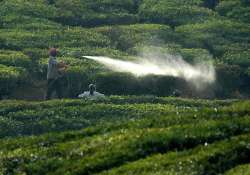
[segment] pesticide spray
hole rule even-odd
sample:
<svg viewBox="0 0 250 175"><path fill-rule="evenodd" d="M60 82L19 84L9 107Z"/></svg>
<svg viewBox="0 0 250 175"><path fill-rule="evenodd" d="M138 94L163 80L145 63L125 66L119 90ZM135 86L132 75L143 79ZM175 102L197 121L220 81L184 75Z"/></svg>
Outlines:
<svg viewBox="0 0 250 175"><path fill-rule="evenodd" d="M108 68L114 71L119 72L127 72L139 77L149 75L157 75L177 77L185 79L188 82L194 85L197 90L201 90L210 84L214 83L215 79L215 70L211 61L209 61L202 63L201 62L194 65L192 65L183 60L182 56L177 56L166 54L160 56L152 53L147 53L146 55L144 54L140 60L134 62L128 61L119 60L107 57L99 56L82 56L84 57L98 62L104 65Z"/></svg>

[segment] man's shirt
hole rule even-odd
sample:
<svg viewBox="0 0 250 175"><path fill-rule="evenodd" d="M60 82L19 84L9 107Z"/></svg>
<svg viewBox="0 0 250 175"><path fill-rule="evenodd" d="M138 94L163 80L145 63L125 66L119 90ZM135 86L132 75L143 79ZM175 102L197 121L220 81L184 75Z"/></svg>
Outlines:
<svg viewBox="0 0 250 175"><path fill-rule="evenodd" d="M94 99L104 98L105 97L104 94L102 94L98 92L95 91L92 96L89 91L86 91L82 94L78 95L78 98L81 98Z"/></svg>
<svg viewBox="0 0 250 175"><path fill-rule="evenodd" d="M56 79L60 77L60 74L59 74L57 65L58 63L55 57L50 57L48 62L48 66L47 79Z"/></svg>

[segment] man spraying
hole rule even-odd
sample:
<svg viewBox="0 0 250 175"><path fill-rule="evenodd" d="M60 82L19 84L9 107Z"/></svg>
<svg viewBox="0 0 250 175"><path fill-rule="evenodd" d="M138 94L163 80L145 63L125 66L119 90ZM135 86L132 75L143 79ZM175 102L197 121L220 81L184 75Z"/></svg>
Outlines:
<svg viewBox="0 0 250 175"><path fill-rule="evenodd" d="M96 91L96 86L94 84L90 84L89 87L89 91L86 91L82 94L78 95L78 98L82 98L93 99L98 99L106 97L103 95L105 94L102 94Z"/></svg>
<svg viewBox="0 0 250 175"><path fill-rule="evenodd" d="M47 89L46 100L52 99L51 98L51 96L54 91L55 91L59 99L63 98L62 97L62 89L61 78L63 73L67 68L68 67L65 63L56 61L57 51L55 48L51 48L49 51L49 55L50 57L48 63L47 81Z"/></svg>

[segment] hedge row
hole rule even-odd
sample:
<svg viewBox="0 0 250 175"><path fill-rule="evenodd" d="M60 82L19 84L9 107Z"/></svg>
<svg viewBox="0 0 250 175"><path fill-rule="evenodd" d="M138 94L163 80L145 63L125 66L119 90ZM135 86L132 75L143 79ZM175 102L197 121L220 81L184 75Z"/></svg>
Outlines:
<svg viewBox="0 0 250 175"><path fill-rule="evenodd" d="M120 24L134 23L138 21L137 15L132 13L136 8L136 4L133 0L119 1L92 1L86 0L82 1L76 0L73 1L59 0L48 2L44 0L40 0L35 3L31 1L10 0L1 2L1 9L0 18L3 18L2 26L7 26L12 25L8 20L14 14L19 14L23 16L30 16L38 18L48 19L60 23L68 25L72 25L93 26L107 24ZM6 15L8 17L6 20ZM20 20L18 23L20 24ZM27 21L26 19L23 20ZM6 25L5 20L7 23Z"/></svg>
<svg viewBox="0 0 250 175"><path fill-rule="evenodd" d="M249 174L250 172L250 165L248 164L244 164L246 165L241 165L237 166L234 168L233 168L224 174L227 175L236 175Z"/></svg>
<svg viewBox="0 0 250 175"><path fill-rule="evenodd" d="M18 67L7 66L0 64L0 98L5 95L8 94L12 93L16 88L18 88L19 83L27 81L26 80L27 76L27 72L24 68Z"/></svg>
<svg viewBox="0 0 250 175"><path fill-rule="evenodd" d="M193 24L185 25L177 27L176 31L182 38L182 42L184 46L189 47L200 48L204 48L208 50L215 56L220 57L228 51L232 51L239 52L247 50L249 46L249 39L250 41L249 32L250 30L249 25L228 20L223 20L217 19L219 20L210 20L200 24Z"/></svg>
<svg viewBox="0 0 250 175"><path fill-rule="evenodd" d="M216 142L212 144L206 142L199 146L193 149L188 150L179 152L175 151L163 154L157 154L149 157L145 159L136 161L122 166L118 168L111 169L110 171L105 171L99 174L111 175L112 174L170 174L221 174L239 164L245 163L249 163L249 157L247 156L250 152L248 144L249 144L249 134L229 138L223 141ZM241 171L240 169L232 170L232 174L236 174L247 173L247 166L245 169L246 171Z"/></svg>
<svg viewBox="0 0 250 175"><path fill-rule="evenodd" d="M46 69L39 65L41 58L48 57L47 48L52 47L59 47L61 57L70 57L67 62L72 65L66 76L65 85L65 96L74 97L87 87L89 83L97 83L100 90L107 94L142 94L171 95L173 91L183 86L183 93L187 96L198 96L205 94L201 97L240 97L249 94L249 57L249 25L240 21L231 20L238 17L222 18L219 14L227 16L231 1L220 1L214 11L205 7L213 8L218 1L197 0L193 1L180 0L176 1L164 0L157 1L153 0L128 0L124 1L104 0L97 1L83 0L66 1L62 0L39 0L35 4L30 0L12 0L8 1L1 1L0 12L0 49L20 51L15 53L23 60L14 58L14 54L1 56L0 64L11 66L22 66L29 67L30 63L25 64L28 55L32 60L32 69L30 74L33 79L45 80ZM135 55L145 54L143 48L152 45L162 47L159 52L166 51L172 54L180 54L189 62L194 63L213 58L218 65L217 70L219 76L215 86L206 88L205 93L193 93L193 87L181 80L168 77L161 77L149 76L145 78L137 79L126 73L122 74L112 73L106 70L100 65L90 62L75 61L83 55L99 55L128 60L133 59ZM249 2L237 0L233 4L237 5L237 9L248 8ZM92 28L71 27L67 25L77 25L100 26ZM99 27L108 24L132 24L134 25L115 25ZM133 24L138 22L157 23L162 24ZM118 83L116 87L111 81ZM228 87L225 91L222 87ZM75 64L81 62L80 66Z"/></svg>
<svg viewBox="0 0 250 175"><path fill-rule="evenodd" d="M33 31L28 31L16 29L7 30L5 29L0 30L0 40L3 40L3 48L9 48L13 50L19 50L27 48L43 48L43 49L51 47L80 47L86 45L90 47L105 47L110 44L108 38L96 32L92 31L88 29L76 28L71 28L67 29L63 28L60 30L44 30L39 32Z"/></svg>
<svg viewBox="0 0 250 175"><path fill-rule="evenodd" d="M199 4L203 1L189 1L191 2L186 1L178 0L180 1L162 0L158 1L154 0L145 0L141 5L139 9L139 15L143 21L156 23L160 23L167 24L171 26L176 26L191 23L197 23L201 22L210 18L213 18L217 15L211 10L196 5L194 4Z"/></svg>
<svg viewBox="0 0 250 175"><path fill-rule="evenodd" d="M0 64L2 64L8 66L19 67L23 67L29 69L31 68L31 59L26 55L21 52L12 51L4 50L0 50Z"/></svg>
<svg viewBox="0 0 250 175"><path fill-rule="evenodd" d="M68 142L59 143L54 145L49 145L43 142L38 145L34 145L21 149L10 151L7 150L1 151L1 159L2 164L1 171L5 173L9 173L13 172L18 173L41 174L47 173L60 174L63 172L70 174L79 174L94 173L110 169L116 166L121 165L129 161L135 161L155 153L164 153L174 149L181 150L194 147L200 144L210 144L217 140L225 139L238 134L249 132L249 117L239 118L216 121L210 120L196 124L174 125L167 128L162 128L121 130L82 139L71 140ZM227 141L223 141L219 148L213 149L213 143L206 152L194 150L194 155L190 154L190 158L183 157L183 161L190 159L194 161L193 167L183 165L186 170L190 170L200 172L208 170L222 172L222 164L224 169L231 166L237 162L249 161L246 156L249 152L247 145L249 141L248 135ZM209 164L212 159L216 157L221 158L221 154L227 158L222 161L213 162L216 166ZM174 164L172 169L168 169L177 171ZM208 163L200 163L205 159ZM246 154L237 155L242 151ZM159 164L164 161L157 161ZM236 144L240 140L241 144ZM203 167L198 168L201 164ZM183 172L183 169L178 170ZM245 141L243 144L241 140ZM228 167L226 163L229 163ZM121 174L122 172L117 171ZM139 166L134 167L139 168Z"/></svg>
<svg viewBox="0 0 250 175"><path fill-rule="evenodd" d="M17 20L13 18L13 14L20 14L26 17L18 17L27 23L27 17L31 16L40 20L39 18L51 20L60 23L68 25L96 26L99 25L122 24L131 24L139 22L140 20L161 23L166 23L172 25L177 25L201 21L210 17L214 17L215 13L207 8L203 8L203 1L199 0L187 2L182 0L174 1L161 1L149 0L145 1L137 0L127 0L123 1L111 0L108 1L104 0L97 1L83 0L75 0L71 1L61 0L50 0L52 1L39 0L35 4L30 1L11 0L9 1L1 1L1 9L0 18L2 18L2 26L6 27L9 26L13 26L13 22ZM17 22L21 25L20 21Z"/></svg>
<svg viewBox="0 0 250 175"><path fill-rule="evenodd" d="M215 9L220 15L225 16L228 18L247 23L250 23L250 4L248 0L222 0L216 7L216 9Z"/></svg>
<svg viewBox="0 0 250 175"><path fill-rule="evenodd" d="M217 108L220 103L224 105L225 102L208 103L198 102L204 105L203 109L190 108L190 105L197 105L197 103L181 100L174 101L170 99L141 98L128 97L132 99L119 99L119 97L112 97L99 101L102 103L90 103L78 100L66 102L60 101L54 101L49 104L45 103L29 104L24 104L19 102L15 103L2 102L7 104L1 104L1 122L2 129L0 133L0 137L16 136L23 135L37 135L50 132L80 129L98 124L107 126L107 128L112 128L109 122L118 125L113 128L140 127L148 126L155 127L165 127L171 124L189 123L198 118L207 119L213 118L213 116L219 116L223 117L232 116L243 116L248 114L249 103L241 103L237 106L230 106L220 110ZM167 103L178 105L187 105L175 109L175 108ZM155 99L157 103L161 102L162 104L146 104ZM129 119L133 119L137 121L125 121ZM97 127L97 131L101 128ZM217 107L211 107L210 105L215 106ZM126 104L128 102L133 104Z"/></svg>

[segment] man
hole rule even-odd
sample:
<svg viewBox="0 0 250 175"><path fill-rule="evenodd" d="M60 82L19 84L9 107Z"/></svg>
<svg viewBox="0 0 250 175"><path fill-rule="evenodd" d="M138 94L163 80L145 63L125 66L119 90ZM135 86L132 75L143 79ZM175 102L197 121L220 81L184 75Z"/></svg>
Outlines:
<svg viewBox="0 0 250 175"><path fill-rule="evenodd" d="M62 62L58 62L56 59L57 54L57 50L55 48L51 48L49 51L49 55L50 57L48 63L47 81L47 89L46 100L48 100L50 99L53 92L56 91L58 98L61 99L62 97L62 87L61 82L62 72L64 72L68 66L64 63Z"/></svg>
<svg viewBox="0 0 250 175"><path fill-rule="evenodd" d="M89 87L89 91L86 91L82 94L78 95L78 98L82 98L95 99L103 98L105 97L104 94L102 94L96 91L96 86L94 84L90 84Z"/></svg>

